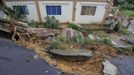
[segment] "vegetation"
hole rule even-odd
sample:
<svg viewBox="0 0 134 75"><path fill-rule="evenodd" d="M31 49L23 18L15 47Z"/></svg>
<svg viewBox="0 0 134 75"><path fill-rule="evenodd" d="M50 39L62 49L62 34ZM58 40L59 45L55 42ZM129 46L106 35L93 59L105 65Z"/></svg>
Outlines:
<svg viewBox="0 0 134 75"><path fill-rule="evenodd" d="M68 27L74 29L74 30L78 30L78 31L82 28L80 27L76 24L74 23L70 23Z"/></svg>
<svg viewBox="0 0 134 75"><path fill-rule="evenodd" d="M121 14L122 12L125 16L130 17L134 17L134 12L133 14L134 10L134 0L115 0L115 5L118 6L121 11Z"/></svg>
<svg viewBox="0 0 134 75"><path fill-rule="evenodd" d="M85 46L91 43L93 41L91 40L87 37L83 37L83 38L80 36L73 36L72 38L72 42L78 44L82 46Z"/></svg>
<svg viewBox="0 0 134 75"><path fill-rule="evenodd" d="M112 46L112 42L111 39L107 38L106 38L102 40L103 43L109 46Z"/></svg>
<svg viewBox="0 0 134 75"><path fill-rule="evenodd" d="M57 37L57 41L58 40L62 42L66 42L67 40L65 36L64 35L60 35Z"/></svg>
<svg viewBox="0 0 134 75"><path fill-rule="evenodd" d="M134 5L132 4L121 4L119 7L122 13L126 16L130 17L134 17L134 12L133 14L134 10Z"/></svg>
<svg viewBox="0 0 134 75"><path fill-rule="evenodd" d="M104 38L109 36L108 32L107 34L106 31L93 31L94 34L101 38Z"/></svg>
<svg viewBox="0 0 134 75"><path fill-rule="evenodd" d="M54 40L50 42L49 47L52 49L58 49L60 45L60 42L56 40Z"/></svg>
<svg viewBox="0 0 134 75"><path fill-rule="evenodd" d="M120 22L119 22L115 25L114 30L114 31L119 32L119 31L121 27L122 26Z"/></svg>
<svg viewBox="0 0 134 75"><path fill-rule="evenodd" d="M134 4L134 0L114 0L114 5L117 6L121 5L122 4Z"/></svg>
<svg viewBox="0 0 134 75"><path fill-rule="evenodd" d="M38 23L36 21L32 20L31 23L29 23L30 26L34 28L38 28Z"/></svg>
<svg viewBox="0 0 134 75"><path fill-rule="evenodd" d="M24 15L22 15L19 11L15 9L11 9L10 7L4 6L6 7L2 7L1 10L11 19L9 20L15 21L22 20L23 17L24 19Z"/></svg>
<svg viewBox="0 0 134 75"><path fill-rule="evenodd" d="M80 36L75 36L77 35L74 36L71 38L73 43L79 43L79 42L81 38Z"/></svg>
<svg viewBox="0 0 134 75"><path fill-rule="evenodd" d="M85 29L81 27L74 23L70 23L68 27L73 29L76 30L77 30L81 32L86 32L92 34L93 32L91 30L87 29Z"/></svg>
<svg viewBox="0 0 134 75"><path fill-rule="evenodd" d="M54 16L50 17L48 16L44 19L46 19L46 23L44 23L44 26L45 28L58 29L60 24L59 23L58 19L57 21L56 18Z"/></svg>
<svg viewBox="0 0 134 75"><path fill-rule="evenodd" d="M124 35L130 35L131 34L127 29L122 27L119 32L120 33Z"/></svg>
<svg viewBox="0 0 134 75"><path fill-rule="evenodd" d="M121 11L125 16L130 17L134 17L134 12L133 14L134 10L124 10L122 9Z"/></svg>
<svg viewBox="0 0 134 75"><path fill-rule="evenodd" d="M87 37L85 38L83 38L81 44L81 45L85 46L90 44L92 41L93 40L91 40Z"/></svg>

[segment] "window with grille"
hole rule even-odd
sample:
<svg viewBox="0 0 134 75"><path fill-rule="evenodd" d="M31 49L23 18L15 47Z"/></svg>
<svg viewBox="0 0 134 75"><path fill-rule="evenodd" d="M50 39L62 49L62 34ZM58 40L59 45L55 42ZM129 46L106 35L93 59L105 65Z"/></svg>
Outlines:
<svg viewBox="0 0 134 75"><path fill-rule="evenodd" d="M81 15L90 15L94 16L96 11L96 6L82 6L81 9Z"/></svg>
<svg viewBox="0 0 134 75"><path fill-rule="evenodd" d="M46 6L47 15L61 15L61 6Z"/></svg>
<svg viewBox="0 0 134 75"><path fill-rule="evenodd" d="M21 13L19 14L28 15L29 14L27 6L25 5L19 6L21 5L15 5L17 6L13 6L13 10L14 9L19 12Z"/></svg>

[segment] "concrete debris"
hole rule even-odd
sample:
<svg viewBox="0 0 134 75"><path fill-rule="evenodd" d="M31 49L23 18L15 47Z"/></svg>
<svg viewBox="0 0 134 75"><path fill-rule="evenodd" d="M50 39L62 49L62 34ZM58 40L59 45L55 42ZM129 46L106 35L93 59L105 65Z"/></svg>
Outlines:
<svg viewBox="0 0 134 75"><path fill-rule="evenodd" d="M91 57L92 56L92 52L88 50L82 49L67 49L63 50L57 49L53 49L55 50L50 50L50 52L57 55L66 56L74 56L78 57L82 56L85 57Z"/></svg>
<svg viewBox="0 0 134 75"><path fill-rule="evenodd" d="M95 37L91 34L87 36L90 38L88 39L95 40Z"/></svg>
<svg viewBox="0 0 134 75"><path fill-rule="evenodd" d="M118 74L118 70L116 66L115 66L110 62L107 60L106 59L104 63L103 61L104 69L103 68L104 75L117 75Z"/></svg>

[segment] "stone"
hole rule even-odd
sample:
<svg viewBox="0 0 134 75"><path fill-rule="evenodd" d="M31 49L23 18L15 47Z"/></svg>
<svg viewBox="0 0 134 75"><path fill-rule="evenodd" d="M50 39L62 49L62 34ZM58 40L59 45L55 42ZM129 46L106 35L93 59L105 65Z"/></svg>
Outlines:
<svg viewBox="0 0 134 75"><path fill-rule="evenodd" d="M87 36L90 38L88 39L95 40L95 37L91 34Z"/></svg>
<svg viewBox="0 0 134 75"><path fill-rule="evenodd" d="M118 75L118 68L110 62L107 60L106 59L103 63L104 67L103 71L104 75Z"/></svg>
<svg viewBox="0 0 134 75"><path fill-rule="evenodd" d="M58 49L54 49L49 51L53 54L54 54L62 56L69 56L80 57L78 56L87 57L91 57L92 56L92 52L88 50L82 49L63 49L65 50Z"/></svg>

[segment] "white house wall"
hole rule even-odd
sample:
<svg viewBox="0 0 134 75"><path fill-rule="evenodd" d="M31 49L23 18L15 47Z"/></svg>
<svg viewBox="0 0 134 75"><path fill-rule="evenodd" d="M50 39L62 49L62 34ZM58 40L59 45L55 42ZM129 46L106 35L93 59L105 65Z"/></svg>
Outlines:
<svg viewBox="0 0 134 75"><path fill-rule="evenodd" d="M47 16L47 12L46 12L46 5L60 5L61 6L61 15L51 15L51 16L55 16L56 19L58 19L61 23L66 23L66 22L69 22L72 21L72 13L73 13L73 2L70 1L39 1L39 6L40 6L40 13L41 13L41 17L43 22L45 22L45 19L44 18ZM50 16L50 15L49 16Z"/></svg>
<svg viewBox="0 0 134 75"><path fill-rule="evenodd" d="M26 20L30 22L32 20L39 21L38 18L37 12L36 8L35 1L13 1L9 2L11 1L6 1L6 4L7 6L12 8L12 6L17 5L27 5L28 10L29 14L26 16Z"/></svg>
<svg viewBox="0 0 134 75"><path fill-rule="evenodd" d="M76 13L75 22L81 24L85 24L98 23L102 22L106 9L105 8L107 4L108 3L96 2L77 2L76 7ZM81 15L81 7L84 6L96 6L96 11L94 16L90 15Z"/></svg>

